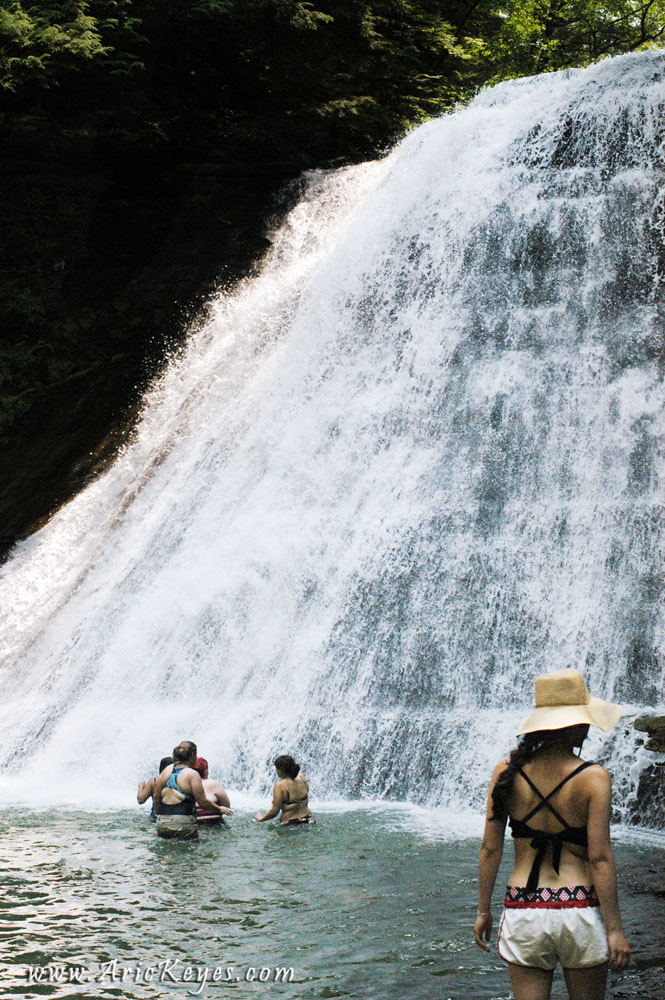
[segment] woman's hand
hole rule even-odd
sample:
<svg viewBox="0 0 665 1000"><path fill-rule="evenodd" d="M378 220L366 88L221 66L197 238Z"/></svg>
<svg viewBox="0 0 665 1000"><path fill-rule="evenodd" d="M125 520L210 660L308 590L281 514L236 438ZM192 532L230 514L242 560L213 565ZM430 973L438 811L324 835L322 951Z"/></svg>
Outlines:
<svg viewBox="0 0 665 1000"><path fill-rule="evenodd" d="M489 945L483 942L483 938L488 942L490 941L491 931L493 922L491 912L479 913L476 919L474 930L474 938L477 946L486 952L490 951Z"/></svg>
<svg viewBox="0 0 665 1000"><path fill-rule="evenodd" d="M260 822L264 821L263 820L263 816L260 812L256 814L255 815L255 821Z"/></svg>
<svg viewBox="0 0 665 1000"><path fill-rule="evenodd" d="M608 943L610 951L610 957L609 959L610 965L617 969L625 968L628 963L630 956L630 948L622 931L610 931L608 934Z"/></svg>

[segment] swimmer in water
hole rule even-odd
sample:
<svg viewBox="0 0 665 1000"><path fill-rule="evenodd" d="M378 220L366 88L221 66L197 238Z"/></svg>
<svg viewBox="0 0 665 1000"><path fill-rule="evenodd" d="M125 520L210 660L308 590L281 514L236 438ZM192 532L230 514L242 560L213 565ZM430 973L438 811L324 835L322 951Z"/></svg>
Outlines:
<svg viewBox="0 0 665 1000"><path fill-rule="evenodd" d="M208 799L221 806L230 807L230 802L228 794L218 780L209 777L209 767L206 758L198 757L195 764L194 768L200 775L205 793ZM203 823L217 825L223 824L223 817L219 814L197 804L196 809L196 817L197 823Z"/></svg>
<svg viewBox="0 0 665 1000"><path fill-rule="evenodd" d="M158 775L150 778L145 781L138 781L137 800L138 804L143 804L149 799L153 798L154 791L158 776L165 768L173 763L173 759L170 755L160 760ZM153 822L156 819L153 800L151 804L150 818Z"/></svg>
<svg viewBox="0 0 665 1000"><path fill-rule="evenodd" d="M158 777L153 795L157 820L157 834L161 837L183 839L197 838L198 834L194 806L198 805L220 815L232 815L231 809L217 804L207 798L199 773L193 768L197 758L197 745L190 741L183 741L173 751L174 764L167 767Z"/></svg>
<svg viewBox="0 0 665 1000"><path fill-rule="evenodd" d="M300 767L290 755L281 755L275 759L274 764L278 777L278 781L274 783L272 807L264 814L257 813L255 818L260 823L274 818L281 812L280 825L291 826L306 825L316 823L308 807L308 796L309 788L307 780L300 772Z"/></svg>

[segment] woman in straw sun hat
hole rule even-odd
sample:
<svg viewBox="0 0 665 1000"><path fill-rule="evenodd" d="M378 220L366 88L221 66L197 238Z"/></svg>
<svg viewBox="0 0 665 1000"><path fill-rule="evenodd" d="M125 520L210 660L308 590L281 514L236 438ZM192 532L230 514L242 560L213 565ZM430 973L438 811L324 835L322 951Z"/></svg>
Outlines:
<svg viewBox="0 0 665 1000"><path fill-rule="evenodd" d="M535 683L536 709L521 723L518 747L495 768L490 785L485 829L480 855L478 912L474 933L476 944L487 952L492 927L491 898L502 854L506 821L510 824L515 847L515 861L508 885L498 939L498 954L508 963L515 1000L549 1000L555 964L561 962L570 1000L603 1000L605 992L608 966L625 967L630 951L622 929L617 897L616 874L609 834L611 785L608 773L599 765L582 761L573 751L581 747L591 724L607 732L621 717L620 707L590 696L583 678L576 670L568 669L539 676Z"/></svg>

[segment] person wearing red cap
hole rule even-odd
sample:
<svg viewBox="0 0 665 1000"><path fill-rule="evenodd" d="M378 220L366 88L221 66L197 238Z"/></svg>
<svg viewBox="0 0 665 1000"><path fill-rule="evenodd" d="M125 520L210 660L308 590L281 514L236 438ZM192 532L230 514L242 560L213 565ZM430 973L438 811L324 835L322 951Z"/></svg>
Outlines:
<svg viewBox="0 0 665 1000"><path fill-rule="evenodd" d="M207 760L202 757L198 757L194 767L201 777L204 790L208 799L220 806L230 808L230 802L228 794L218 780L209 778L209 766ZM221 815L197 804L196 809L196 817L197 823L222 823L223 819Z"/></svg>

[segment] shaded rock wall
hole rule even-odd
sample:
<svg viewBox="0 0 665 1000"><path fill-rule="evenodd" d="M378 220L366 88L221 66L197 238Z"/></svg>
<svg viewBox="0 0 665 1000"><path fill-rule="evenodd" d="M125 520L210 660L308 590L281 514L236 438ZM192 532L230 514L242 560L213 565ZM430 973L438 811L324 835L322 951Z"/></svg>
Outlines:
<svg viewBox="0 0 665 1000"><path fill-rule="evenodd" d="M665 762L648 765L640 774L635 807L631 814L631 821L639 825L646 825L655 829L665 830ZM644 820L648 816L648 823Z"/></svg>
<svg viewBox="0 0 665 1000"><path fill-rule="evenodd" d="M636 824L647 825L657 829L665 830L665 760L656 760L643 768L640 774L635 802L630 815L630 820ZM665 716L642 716L634 720L634 728L639 732L647 734L648 738L644 744L644 749L660 754L665 753Z"/></svg>
<svg viewBox="0 0 665 1000"><path fill-rule="evenodd" d="M5 224L0 281L0 396L0 553L4 553L74 493L113 455L130 429L140 395L216 287L246 274L267 246L265 231L289 200L281 193L300 169L300 164L247 164L229 159L223 150L198 150L173 144L157 126L141 122L134 132L112 126L31 116L6 122L2 131L3 149L0 207Z"/></svg>

